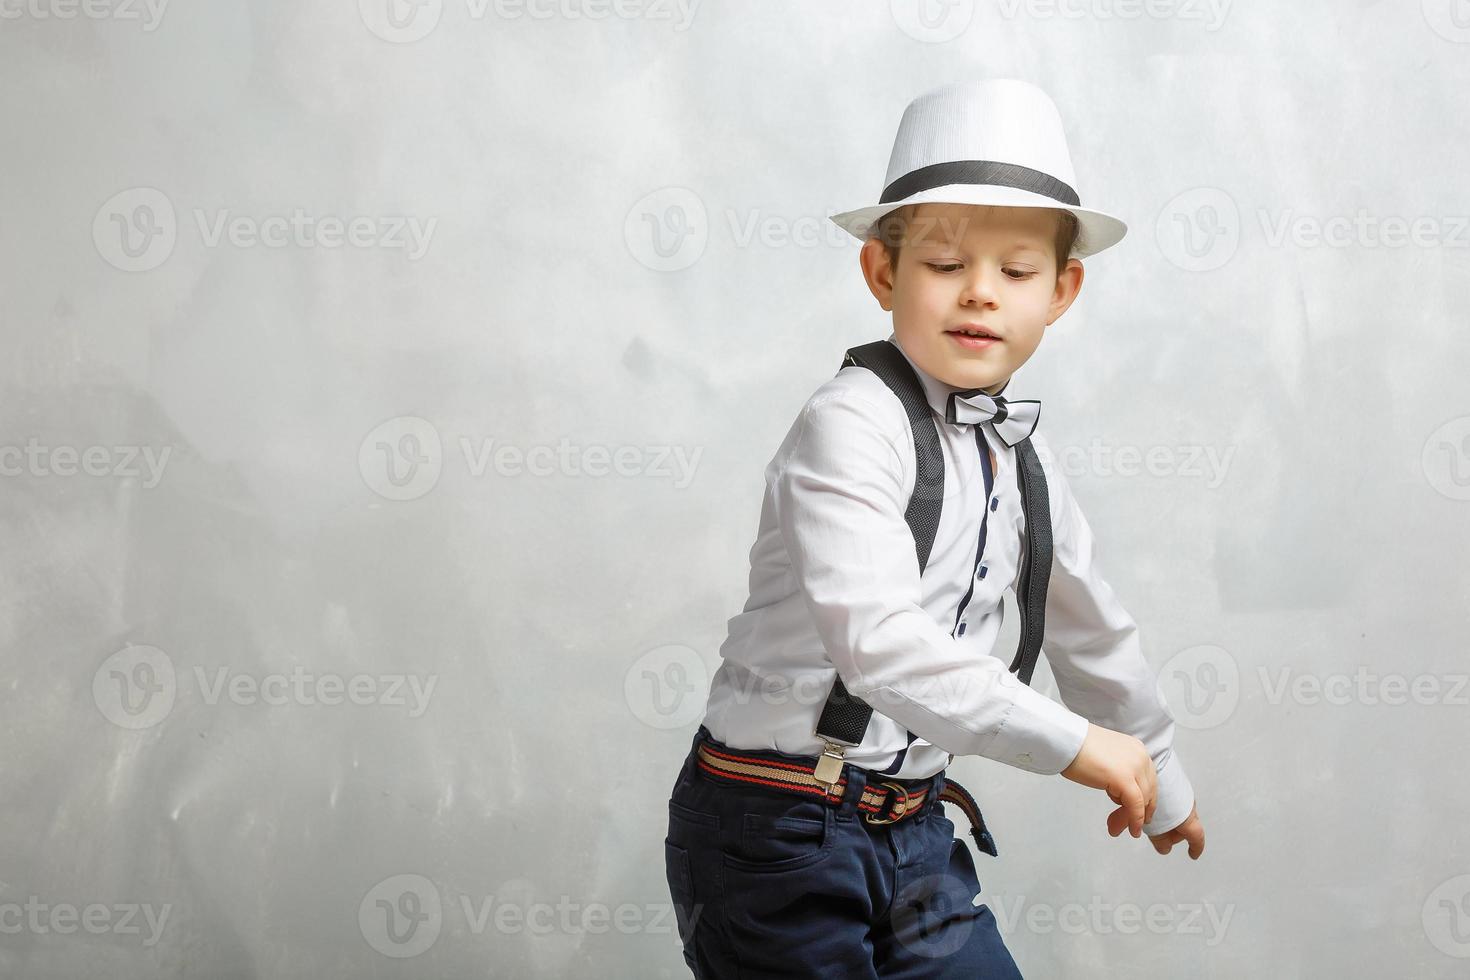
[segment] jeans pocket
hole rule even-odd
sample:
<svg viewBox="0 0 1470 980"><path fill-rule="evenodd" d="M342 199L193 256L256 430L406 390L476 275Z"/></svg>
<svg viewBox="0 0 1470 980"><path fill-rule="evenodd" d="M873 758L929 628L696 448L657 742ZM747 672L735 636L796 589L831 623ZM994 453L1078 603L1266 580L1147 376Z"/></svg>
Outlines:
<svg viewBox="0 0 1470 980"><path fill-rule="evenodd" d="M978 879L977 871L969 845L963 839L954 838L951 846L948 873L956 877L959 884L970 891L972 903L974 896L982 892L983 888Z"/></svg>
<svg viewBox="0 0 1470 980"><path fill-rule="evenodd" d="M747 812L743 817L738 845L725 853L725 866L748 872L773 873L809 867L823 860L832 853L836 838L835 811L820 804L810 804L786 813ZM809 810L809 806L822 807L817 811Z"/></svg>
<svg viewBox="0 0 1470 980"><path fill-rule="evenodd" d="M665 839L666 874L683 955L689 966L693 968L695 963L693 926L698 917L694 897L692 866L688 849Z"/></svg>
<svg viewBox="0 0 1470 980"><path fill-rule="evenodd" d="M718 834L721 820L718 814L700 811L671 799L668 804L669 820L669 839L681 844L692 836L696 839Z"/></svg>
<svg viewBox="0 0 1470 980"><path fill-rule="evenodd" d="M959 839L958 829L954 822L944 813L942 809L936 809L930 819L934 821L940 827L947 827L947 833L949 838L957 840Z"/></svg>

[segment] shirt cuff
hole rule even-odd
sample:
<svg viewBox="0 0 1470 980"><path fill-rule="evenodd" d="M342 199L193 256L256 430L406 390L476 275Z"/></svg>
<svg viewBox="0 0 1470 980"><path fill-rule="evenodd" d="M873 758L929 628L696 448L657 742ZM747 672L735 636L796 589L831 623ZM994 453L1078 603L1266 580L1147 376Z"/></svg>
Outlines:
<svg viewBox="0 0 1470 980"><path fill-rule="evenodd" d="M1172 747L1161 765L1157 769L1158 787L1156 804L1152 820L1143 824L1143 833L1153 836L1165 833L1177 827L1188 818L1195 805L1195 793L1182 764Z"/></svg>
<svg viewBox="0 0 1470 980"><path fill-rule="evenodd" d="M982 754L986 757L1036 774L1055 775L1070 765L1080 750L1089 728L1087 719L1018 680L1008 672L1001 681L1015 686L1014 700L999 729Z"/></svg>

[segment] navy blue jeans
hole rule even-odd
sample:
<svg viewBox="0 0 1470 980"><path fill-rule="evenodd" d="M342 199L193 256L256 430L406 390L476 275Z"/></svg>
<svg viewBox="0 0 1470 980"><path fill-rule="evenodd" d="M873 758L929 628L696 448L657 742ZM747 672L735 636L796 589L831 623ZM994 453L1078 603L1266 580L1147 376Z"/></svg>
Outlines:
<svg viewBox="0 0 1470 980"><path fill-rule="evenodd" d="M1021 978L988 906L971 904L981 889L969 846L956 833L938 797L945 775L934 776L922 811L895 824L868 824L856 804L871 773L857 766L845 765L846 794L840 807L774 789L718 781L697 767L695 752L702 739L722 748L701 725L671 793L665 853L667 876L686 961L696 978L910 978ZM802 757L766 752L752 753L773 761L811 761Z"/></svg>

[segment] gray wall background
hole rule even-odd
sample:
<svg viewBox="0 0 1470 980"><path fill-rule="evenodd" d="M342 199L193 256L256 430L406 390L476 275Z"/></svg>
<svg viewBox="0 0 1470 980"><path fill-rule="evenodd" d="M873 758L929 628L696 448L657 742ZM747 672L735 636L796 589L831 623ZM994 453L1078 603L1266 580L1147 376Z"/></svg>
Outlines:
<svg viewBox="0 0 1470 980"><path fill-rule="evenodd" d="M1464 92L1470 81L1470 4L1440 0L1342 3L1046 2L668 3L257 0L239 4L2 0L0 250L0 464L0 975L22 977L683 976L661 865L667 791L694 729L727 618L740 609L764 466L801 404L853 344L887 335L888 323L861 283L856 246L825 218L878 192L901 108L921 90L961 78L1021 76L1048 89L1067 121L1083 199L1129 221L1125 242L1087 263L1083 294L1019 376L1036 398L1174 710L1209 843L1201 862L1106 833L1103 794L968 757L953 772L981 795L1003 855L979 860L983 892L1028 977L1464 976L1470 953L1465 622L1470 589L1470 418Z"/></svg>

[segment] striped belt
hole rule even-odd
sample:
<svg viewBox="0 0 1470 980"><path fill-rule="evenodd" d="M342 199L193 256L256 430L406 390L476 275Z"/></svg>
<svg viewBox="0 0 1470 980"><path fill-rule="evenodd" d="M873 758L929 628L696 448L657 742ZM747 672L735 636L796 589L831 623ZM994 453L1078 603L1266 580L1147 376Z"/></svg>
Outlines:
<svg viewBox="0 0 1470 980"><path fill-rule="evenodd" d="M702 771L718 780L757 785L816 798L830 805L840 805L845 797L848 764L830 789L815 777L817 761L814 757L810 763L777 761L701 741L698 747L697 764ZM880 825L897 823L920 812L928 796L929 786L913 790L894 780L865 785L857 805L867 823ZM980 851L996 856L997 849L979 808L971 794L958 783L945 776L938 798L958 806L970 822L972 835Z"/></svg>

